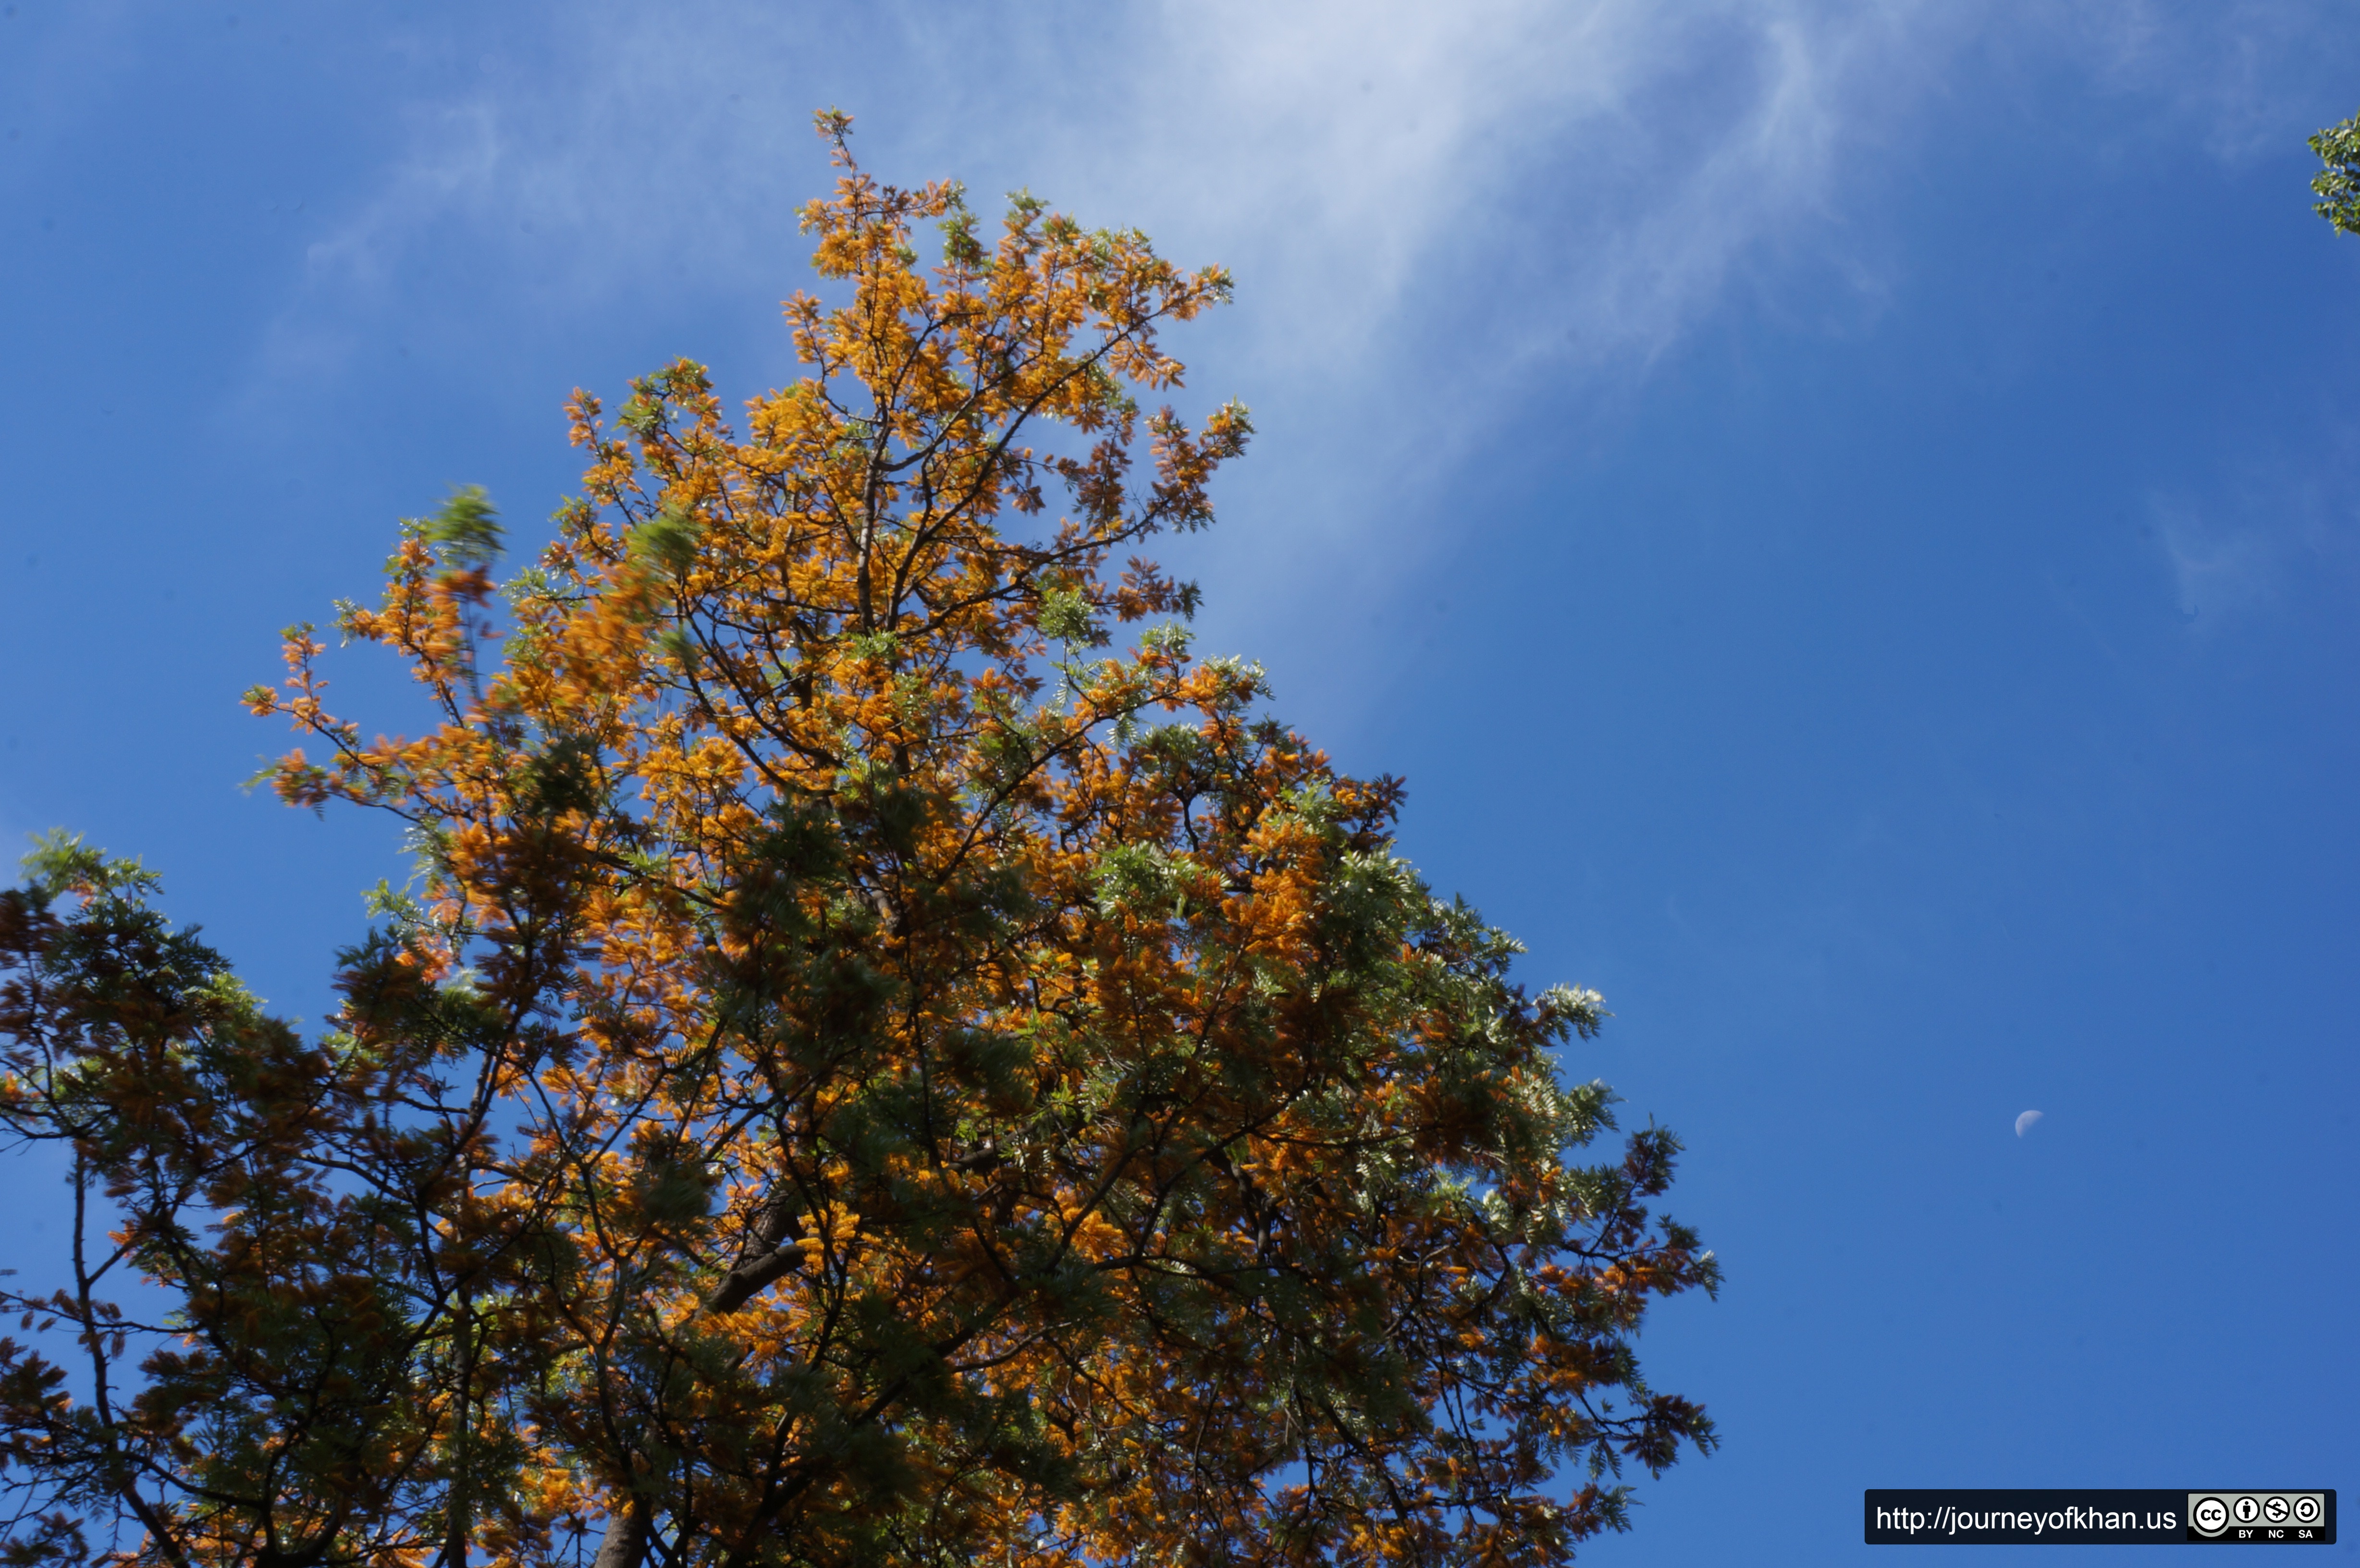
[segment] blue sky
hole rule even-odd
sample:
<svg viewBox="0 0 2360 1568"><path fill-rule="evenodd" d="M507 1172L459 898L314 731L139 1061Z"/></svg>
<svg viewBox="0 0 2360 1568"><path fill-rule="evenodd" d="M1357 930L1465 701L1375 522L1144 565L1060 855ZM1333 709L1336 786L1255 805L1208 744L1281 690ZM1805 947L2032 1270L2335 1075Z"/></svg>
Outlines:
<svg viewBox="0 0 2360 1568"><path fill-rule="evenodd" d="M1221 524L1164 552L1207 589L1201 647L1264 661L1284 714L1357 770L1408 776L1404 851L1528 942L1527 978L1598 985L1618 1017L1568 1071L1606 1079L1691 1146L1671 1207L1720 1251L1728 1289L1663 1311L1644 1341L1653 1380L1708 1402L1726 1447L1643 1488L1640 1529L1584 1553L1597 1563L1849 1560L1863 1486L2353 1486L2360 1477L2354 964L2360 727L2360 248L2309 212L2307 134L2360 109L2360 16L2338 5L1527 3L1116 5L14 4L0 19L0 836L66 824L161 870L170 894L281 1007L317 1018L331 950L363 929L359 889L400 868L381 825L297 814L236 787L286 737L234 702L275 670L276 629L371 590L397 518L480 482L528 537L575 478L560 403L687 354L742 398L792 374L775 302L808 280L792 210L826 182L809 113L839 105L879 173L1035 191L1089 223L1142 226L1180 262L1229 264L1239 302L1175 338L1196 399L1244 398L1262 435L1220 486ZM18 1163L0 1246L34 1257L45 1177ZM399 713L399 686L356 659L336 667L355 708Z"/></svg>

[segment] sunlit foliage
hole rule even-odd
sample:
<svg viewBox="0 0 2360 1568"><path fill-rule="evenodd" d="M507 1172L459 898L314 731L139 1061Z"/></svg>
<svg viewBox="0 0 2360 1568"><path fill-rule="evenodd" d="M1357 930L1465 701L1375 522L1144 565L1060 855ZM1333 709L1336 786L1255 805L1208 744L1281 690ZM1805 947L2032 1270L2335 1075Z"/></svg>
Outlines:
<svg viewBox="0 0 2360 1568"><path fill-rule="evenodd" d="M2360 234L2360 115L2321 131L2309 139L2309 147L2321 159L2324 168L2312 179L2311 189L2320 199L2313 210L2344 234Z"/></svg>
<svg viewBox="0 0 2360 1568"><path fill-rule="evenodd" d="M329 706L315 634L290 634L288 681L247 697L308 737L272 774L289 802L388 811L410 824L421 874L343 964L335 1029L314 1042L264 1015L212 953L154 911L147 874L58 839L0 907L8 1128L67 1150L85 1247L58 1294L22 1281L7 1300L75 1348L0 1347L5 1481L24 1502L9 1560L202 1563L856 1564L1551 1563L1627 1516L1624 1466L1657 1470L1713 1434L1699 1407L1644 1385L1631 1346L1649 1300L1717 1279L1690 1232L1650 1214L1678 1145L1651 1127L1601 1164L1579 1164L1613 1097L1560 1077L1557 1053L1602 1019L1594 993L1517 988L1508 938L1426 887L1391 844L1399 785L1350 779L1262 712L1259 670L1190 653L1196 589L1123 552L1149 534L1209 522L1208 483L1251 433L1234 405L1193 424L1137 401L1181 384L1158 333L1228 297L1226 274L1177 270L1136 233L1085 230L1022 194L989 236L951 185L898 190L860 172L825 115L842 179L803 215L836 304L798 295L786 312L806 374L730 425L702 366L683 362L571 412L591 467L540 564L497 584L497 517L472 490L404 531L379 604L343 607L338 630L400 657L441 713L425 734L377 740ZM152 1320L103 1304L126 1274L154 1280Z"/></svg>

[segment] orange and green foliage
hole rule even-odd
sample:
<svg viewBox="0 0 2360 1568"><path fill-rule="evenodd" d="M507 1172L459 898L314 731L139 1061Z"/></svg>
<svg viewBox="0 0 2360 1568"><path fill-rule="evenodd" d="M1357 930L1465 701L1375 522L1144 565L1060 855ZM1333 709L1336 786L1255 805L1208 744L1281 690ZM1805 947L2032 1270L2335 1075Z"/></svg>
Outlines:
<svg viewBox="0 0 2360 1568"><path fill-rule="evenodd" d="M1561 1081L1555 1051L1601 1021L1594 993L1512 985L1510 940L1426 887L1391 846L1399 785L1349 779L1260 709L1260 670L1189 652L1195 589L1122 552L1150 533L1208 522L1207 484L1250 434L1235 406L1192 425L1134 402L1181 382L1158 333L1227 297L1225 274L1176 270L1135 233L1086 231L1023 196L988 238L952 186L896 190L858 170L829 117L842 180L803 215L837 305L799 296L786 309L806 374L730 425L700 365L673 364L613 411L578 394L572 430L592 465L541 563L496 586L497 520L476 492L406 530L378 607L344 606L339 629L401 657L441 711L431 732L377 740L331 709L311 632L290 634L287 684L248 694L311 737L274 775L288 801L383 809L410 824L421 880L344 962L336 1030L313 1043L261 1016L212 956L152 913L137 872L58 842L5 907L6 1124L69 1149L81 1201L115 1224L60 1293L10 1297L77 1337L76 1380L15 1343L0 1368L6 1481L39 1507L16 1527L16 1561L115 1550L142 1563L694 1564L1553 1563L1625 1516L1624 1462L1656 1471L1712 1433L1698 1406L1644 1387L1630 1345L1650 1299L1716 1280L1690 1232L1650 1214L1677 1147L1655 1128L1593 1167L1575 1157L1610 1120L1607 1090ZM156 1280L174 1315L147 1326L98 1303L108 1267Z"/></svg>

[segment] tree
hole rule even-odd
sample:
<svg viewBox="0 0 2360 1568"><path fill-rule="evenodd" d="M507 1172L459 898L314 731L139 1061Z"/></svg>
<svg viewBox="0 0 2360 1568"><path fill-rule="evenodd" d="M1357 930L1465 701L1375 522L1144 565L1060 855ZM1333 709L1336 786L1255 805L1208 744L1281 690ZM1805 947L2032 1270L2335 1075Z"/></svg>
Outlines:
<svg viewBox="0 0 2360 1568"><path fill-rule="evenodd" d="M2341 233L2360 234L2360 114L2311 136L2308 144L2325 167L2312 179L2311 189L2321 198L2313 209Z"/></svg>
<svg viewBox="0 0 2360 1568"><path fill-rule="evenodd" d="M401 656L440 711L428 734L375 741L326 705L317 636L290 632L286 686L247 693L324 747L271 770L288 801L394 812L419 846L415 893L378 890L379 929L342 960L336 1027L313 1043L265 1017L212 953L154 912L143 871L55 840L5 905L9 1128L71 1149L76 1189L113 1202L117 1236L59 1293L9 1297L72 1334L95 1399L30 1347L4 1348L6 1481L42 1514L16 1536L18 1561L74 1557L94 1531L143 1563L552 1563L705 1564L1562 1562L1588 1534L1627 1525L1626 1461L1655 1472L1714 1436L1700 1407L1646 1387L1631 1347L1649 1299L1718 1281L1690 1231L1650 1214L1679 1145L1652 1126L1603 1164L1575 1158L1612 1118L1606 1087L1562 1082L1552 1051L1600 1027L1596 994L1512 984L1513 942L1426 887L1391 844L1401 785L1349 779L1261 710L1260 670L1189 651L1196 588L1120 551L1153 532L1208 523L1207 483L1251 433L1235 405L1194 426L1134 400L1180 383L1157 332L1228 297L1226 274L1176 270L1134 232L1086 231L1022 193L989 245L956 187L877 183L825 115L840 181L803 216L842 303L788 302L804 376L729 429L703 367L683 361L637 383L610 424L577 392L572 430L592 463L541 563L495 587L498 521L479 491L405 528L378 607L341 606L340 631ZM108 1266L157 1280L174 1313L150 1324L99 1302ZM939 223L939 264L922 271L914 234ZM132 1341L150 1345L127 1401L121 1372Z"/></svg>

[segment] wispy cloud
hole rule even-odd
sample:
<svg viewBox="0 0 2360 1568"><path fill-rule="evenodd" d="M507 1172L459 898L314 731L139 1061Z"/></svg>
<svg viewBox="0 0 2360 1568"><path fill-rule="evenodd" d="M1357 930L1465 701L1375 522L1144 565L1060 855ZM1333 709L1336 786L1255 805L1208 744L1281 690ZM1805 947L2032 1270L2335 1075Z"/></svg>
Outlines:
<svg viewBox="0 0 2360 1568"><path fill-rule="evenodd" d="M1559 391L1641 374L1732 297L1776 299L1784 279L1808 277L1814 299L1870 320L1888 283L1871 195L1961 54L2003 32L2137 91L2214 104L2225 148L2287 49L2289 6L2250 6L2208 27L2217 59L2193 60L2189 33L2138 0L2067 24L1990 5L1653 4L1646 0L1467 0L1449 7L1396 0L1174 0L1159 6L887 5L851 14L814 6L575 5L477 52L410 110L409 144L320 243L262 357L268 378L324 374L349 343L423 310L402 274L426 250L464 251L475 308L572 330L658 289L726 299L783 295L802 278L793 210L827 179L807 117L823 103L856 113L863 158L890 179L965 178L981 197L1023 184L1088 222L1142 226L1183 262L1226 261L1240 276L1240 306L1179 346L1219 369L1204 391L1247 396L1272 436L1239 492L1272 526L1215 545L1270 595L1289 593L1288 554L1324 559L1331 592L1384 591L1435 544L1396 526L1537 381Z"/></svg>
<svg viewBox="0 0 2360 1568"><path fill-rule="evenodd" d="M2175 607L2194 631L2208 636L2267 609L2300 582L2347 583L2360 539L2360 429L2348 421L2319 423L2307 431L2317 439L2298 456L2272 441L2247 451L2226 476L2207 488L2165 491L2149 497L2151 534L2169 579Z"/></svg>
<svg viewBox="0 0 2360 1568"><path fill-rule="evenodd" d="M464 251L477 308L512 317L587 321L651 289L783 295L801 277L793 210L826 180L807 117L821 103L855 112L863 158L892 179L960 176L984 194L1028 185L1089 222L1141 226L1184 262L1225 261L1240 277L1240 306L1181 346L1258 407L1273 437L1250 480L1295 546L1360 542L1348 569L1385 578L1414 563L1419 549L1382 520L1497 427L1500 410L1536 375L1565 380L1638 369L1679 341L1758 262L1810 250L1874 297L1875 280L1844 235L1839 177L1847 157L1949 43L1932 8L1722 4L1667 8L1636 0L1470 0L1459 5L1214 1L1112 12L1098 6L883 7L848 18L805 7L578 5L524 50L490 49L452 86L410 107L408 145L311 251L308 278L273 329L262 362L267 379L327 375L355 341L455 305L421 301L404 276L428 252Z"/></svg>
<svg viewBox="0 0 2360 1568"><path fill-rule="evenodd" d="M2050 54L2061 51L2100 84L2143 103L2147 126L2193 134L2215 158L2236 163L2284 149L2284 137L2295 125L2314 129L2312 117L2339 118L2351 111L2338 106L2355 95L2347 58L2337 49L2322 47L2321 8L2283 0L2245 0L2212 7L2188 7L2159 0L2095 0L2080 5L2033 8L2024 14L2026 42Z"/></svg>
<svg viewBox="0 0 2360 1568"><path fill-rule="evenodd" d="M817 181L803 122L824 102L860 114L864 151L895 176L959 173L984 190L1026 183L1094 219L1147 226L1173 250L1228 260L1242 276L1261 353L1274 365L1356 369L1414 324L1480 325L1470 350L1579 359L1659 353L1712 299L1740 258L1830 214L1845 136L1871 98L1890 98L1929 28L1914 6L1854 13L1793 5L1651 6L1633 0L1480 0L1457 7L1318 3L1280 7L1228 0L1102 17L1095 8L880 10L853 24L767 7L579 7L529 56L488 58L475 81L411 108L410 146L312 254L311 289L292 315L334 314L360 304L402 252L459 233L568 299L627 293L656 278L729 289L775 278L793 246L792 208Z"/></svg>
<svg viewBox="0 0 2360 1568"><path fill-rule="evenodd" d="M2158 497L2151 503L2157 541L2171 577L2176 609L2184 619L2212 630L2272 595L2283 569L2275 531L2251 523L2226 522L2185 497Z"/></svg>

